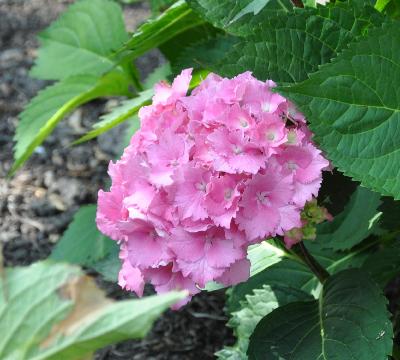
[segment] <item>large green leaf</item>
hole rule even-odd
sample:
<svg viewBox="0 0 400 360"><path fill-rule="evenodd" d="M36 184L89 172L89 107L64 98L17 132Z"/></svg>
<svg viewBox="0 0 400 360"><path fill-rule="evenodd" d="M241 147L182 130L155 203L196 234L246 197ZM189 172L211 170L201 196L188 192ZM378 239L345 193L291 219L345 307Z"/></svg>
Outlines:
<svg viewBox="0 0 400 360"><path fill-rule="evenodd" d="M336 216L333 221L321 223L318 227L318 240L322 247L329 248L336 250L346 250L351 248L369 236L375 229L381 213L378 208L381 203L379 194L362 187L358 187L351 197L343 212Z"/></svg>
<svg viewBox="0 0 400 360"><path fill-rule="evenodd" d="M330 64L324 66L307 80L299 84L280 88L280 92L294 101L310 122L316 141L326 153L328 157L339 170L359 181L362 185L380 193L400 199L400 116L400 91L394 84L400 82L400 50L398 43L400 36L400 21L385 23L382 29L370 32L368 36L353 44Z"/></svg>
<svg viewBox="0 0 400 360"><path fill-rule="evenodd" d="M258 79L271 79L277 82L298 82L306 79L309 73L316 71L319 65L327 63L348 45L352 41L367 31L370 27L381 24L382 16L370 6L359 0L348 3L339 3L326 7L296 9L290 16L280 13L268 17L253 29L253 35L247 37L235 45L231 51L215 67L222 75L233 76L244 71L251 70Z"/></svg>
<svg viewBox="0 0 400 360"><path fill-rule="evenodd" d="M63 235L54 248L50 257L52 260L63 261L75 264L90 266L96 262L106 257L114 247L118 249L118 245L113 241L102 234L97 228L95 220L96 216L96 205L87 205L80 208L74 216L72 221Z"/></svg>
<svg viewBox="0 0 400 360"><path fill-rule="evenodd" d="M295 302L276 309L260 321L251 337L248 351L249 359L310 360L352 359L357 360L384 360L391 354L393 330L386 307L386 301L379 287L367 277L365 273L359 270L353 269L344 271L329 278L325 283L319 299L314 301L306 302Z"/></svg>
<svg viewBox="0 0 400 360"><path fill-rule="evenodd" d="M227 326L232 327L238 340L234 347L227 347L215 354L221 359L247 359L246 353L250 336L261 319L275 309L279 307L295 301L305 301L314 299L309 294L289 286L283 283L271 286L269 285L264 285L259 289L255 289L252 294L246 296L246 300L241 302L241 306L240 310L233 312Z"/></svg>
<svg viewBox="0 0 400 360"><path fill-rule="evenodd" d="M285 259L281 259L280 261L274 263L263 271L251 277L246 281L235 286L230 290L227 305L227 309L229 313L237 311L241 308L241 302L245 300L248 295L252 294L255 289L262 289L264 285L277 286L283 284L288 287L292 287L297 289L301 289L301 285L312 279L313 275L308 268L298 262Z"/></svg>
<svg viewBox="0 0 400 360"><path fill-rule="evenodd" d="M106 0L80 0L70 6L66 12L46 30L39 35L41 45L35 65L30 73L37 78L57 80L79 74L92 74L99 75L113 68L116 64L114 58L114 52L120 48L128 39L128 35L125 29L121 8L114 1Z"/></svg>
<svg viewBox="0 0 400 360"><path fill-rule="evenodd" d="M311 294L318 296L320 289L320 285L317 279L310 270L299 258L283 251L273 243L266 243L261 247L255 247L251 249L250 259L252 264L251 271L251 277L247 281L234 286L231 290L227 305L229 312L237 311L240 307L240 302L244 300L246 296L252 293L254 289L261 289L264 284L269 285L279 285L283 283L287 286L293 287ZM364 245L351 251L336 252L331 249L324 249L318 238L315 242L307 241L303 243L307 249L315 258L331 275L351 267L361 267L365 261L371 254L372 250L376 244L377 240Z"/></svg>
<svg viewBox="0 0 400 360"><path fill-rule="evenodd" d="M264 22L271 16L275 16L278 14L287 17L288 13L292 11L293 5L289 0L221 0L217 2L210 0L188 0L189 5L207 21L231 34L243 36L247 35L254 34L254 30L258 24Z"/></svg>
<svg viewBox="0 0 400 360"><path fill-rule="evenodd" d="M234 347L227 347L216 354L222 359L245 359L245 353L249 332L246 336L247 325L255 325L261 318L253 316L253 311L249 310L247 302L249 296L253 294L264 294L266 285L272 296L279 297L281 292L288 292L295 296L303 294L318 296L321 290L321 285L309 268L294 257L280 255L280 248L274 248L272 243L269 247L264 247L261 251L253 247L252 259L259 259L259 263L266 266L264 270L250 277L248 281L239 284L228 290L227 310L235 320L230 321L229 325L233 327L239 339ZM337 253L330 249L323 249L318 239L315 243L307 242L305 244L311 254L327 269L329 273L334 274L350 267L361 267L366 259L373 256L372 249L376 243L371 243L350 252ZM237 316L242 317L243 325L240 331L235 329L241 326ZM256 308L262 310L264 306L254 304ZM393 272L393 267L388 266L384 268ZM241 313L243 306L246 310ZM261 262L264 255L265 261Z"/></svg>
<svg viewBox="0 0 400 360"><path fill-rule="evenodd" d="M97 288L93 280L83 275L78 267L65 264L55 264L48 262L40 262L27 267L8 268L0 279L0 289L5 289L0 299L0 358L10 360L49 360L68 360L81 359L103 346L127 339L144 337L151 327L153 322L164 310L184 297L185 293L174 292L160 296L149 297L141 300L132 300L115 302L107 299L102 291Z"/></svg>
<svg viewBox="0 0 400 360"><path fill-rule="evenodd" d="M174 4L163 13L156 18L150 20L139 27L130 39L126 43L122 50L127 50L127 53L121 53L125 56L132 58L136 58L151 49L157 47L189 29L191 29L205 22L199 17L189 7L184 0L180 0Z"/></svg>
<svg viewBox="0 0 400 360"><path fill-rule="evenodd" d="M128 89L129 85L128 81L122 72L112 72L99 79L97 77L89 75L85 76L75 76L61 81L40 91L38 95L32 100L20 115L20 121L18 125L14 139L16 142L14 150L15 162L10 172L12 174L28 159L36 147L42 143L64 116L79 106L91 100L102 96L115 95L130 95Z"/></svg>
<svg viewBox="0 0 400 360"><path fill-rule="evenodd" d="M191 47L198 43L207 39L215 37L218 33L222 32L218 29L207 23L203 23L195 27L190 28L174 37L161 45L159 48L165 57L172 63L177 63L178 59L182 57L187 47ZM180 67L179 71L180 70L185 67Z"/></svg>
<svg viewBox="0 0 400 360"><path fill-rule="evenodd" d="M180 55L176 57L172 63L172 68L174 75L179 74L182 69L186 68L203 69L207 69L211 71L218 72L219 68L218 63L223 59L225 59L227 53L229 53L232 47L240 41L237 37L224 34L220 34L210 38L204 39L185 48Z"/></svg>
<svg viewBox="0 0 400 360"><path fill-rule="evenodd" d="M383 245L385 244L380 244L380 248L375 252L369 256L363 265L364 270L369 273L372 278L383 288L396 276L400 273L400 244L397 238L393 243L388 246Z"/></svg>

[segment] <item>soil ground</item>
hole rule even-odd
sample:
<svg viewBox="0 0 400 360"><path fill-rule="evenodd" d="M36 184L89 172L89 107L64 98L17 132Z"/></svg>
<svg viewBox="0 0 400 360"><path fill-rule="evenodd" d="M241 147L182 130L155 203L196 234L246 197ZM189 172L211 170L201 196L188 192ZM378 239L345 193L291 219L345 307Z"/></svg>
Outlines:
<svg viewBox="0 0 400 360"><path fill-rule="evenodd" d="M36 38L37 32L45 28L72 0L0 0L0 238L6 266L25 265L47 257L79 206L95 202L98 189L104 186L107 179L106 171L108 162L116 155L114 151L121 131L116 129L91 142L77 147L67 148L69 143L88 129L106 109L107 103L103 101L96 101L76 111L59 125L55 131L11 181L4 179L12 163L12 140L18 120L18 115L30 99L48 83L29 78L28 72L33 63L38 44ZM95 359L158 359L211 359L215 351L233 342L232 332L224 326L227 320L223 311L224 293L202 293L180 312L167 311L156 323L149 335L141 341L127 341L98 351ZM125 5L124 12L128 29L132 30L150 14L147 4ZM137 63L144 76L161 61L159 53L153 52ZM101 282L108 294L115 298L125 298L132 295L123 292L116 284Z"/></svg>

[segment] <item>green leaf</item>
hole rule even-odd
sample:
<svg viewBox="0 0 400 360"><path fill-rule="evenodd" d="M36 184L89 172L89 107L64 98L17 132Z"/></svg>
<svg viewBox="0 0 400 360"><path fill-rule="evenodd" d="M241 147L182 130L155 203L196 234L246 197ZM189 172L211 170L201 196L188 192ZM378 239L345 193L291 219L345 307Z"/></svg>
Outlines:
<svg viewBox="0 0 400 360"><path fill-rule="evenodd" d="M32 76L43 79L61 80L73 75L84 74L100 75L110 70L116 66L114 54L128 39L128 35L125 29L121 8L114 1L104 0L80 0L70 6L66 12L46 30L39 35L41 45L35 65L30 72Z"/></svg>
<svg viewBox="0 0 400 360"><path fill-rule="evenodd" d="M187 68L202 69L207 69L211 71L218 72L218 66L214 66L222 60L235 44L239 42L238 38L228 35L220 34L214 37L200 41L184 49L180 55L172 62L172 66L173 74L179 74L182 69Z"/></svg>
<svg viewBox="0 0 400 360"><path fill-rule="evenodd" d="M291 256L285 250L276 244L279 244L272 239L271 240L263 242L259 244L250 246L248 250L247 258L249 259L251 263L250 276L254 276L269 267L279 262L286 256Z"/></svg>
<svg viewBox="0 0 400 360"><path fill-rule="evenodd" d="M395 19L399 19L400 17L400 1L398 0L391 0L386 6L384 10L385 14Z"/></svg>
<svg viewBox="0 0 400 360"><path fill-rule="evenodd" d="M382 12L391 1L392 0L377 0L375 5L375 9L381 12Z"/></svg>
<svg viewBox="0 0 400 360"><path fill-rule="evenodd" d="M271 0L252 0L249 4L244 7L240 12L236 14L232 20L230 20L230 24L235 22L244 16L244 15L249 14L257 15Z"/></svg>
<svg viewBox="0 0 400 360"><path fill-rule="evenodd" d="M241 301L256 288L262 288L263 284L272 285L279 285L283 283L288 286L298 289L317 296L320 290L320 284L314 275L307 266L302 263L301 260L290 254L283 252L278 246L271 244L267 244L270 246L264 246L260 248L254 247L250 258L252 263L251 276L247 281L234 286L231 291L227 305L229 313L239 309ZM362 247L345 252L336 252L331 249L324 249L317 235L317 239L315 242L305 241L304 244L308 250L316 259L330 274L334 274L345 269L352 267L361 267L370 254L371 250L377 243L373 242L367 244Z"/></svg>
<svg viewBox="0 0 400 360"><path fill-rule="evenodd" d="M118 106L111 110L111 112L102 116L99 121L93 125L93 129L83 136L77 140L72 143L74 145L82 143L92 139L102 134L125 121L131 118L138 113L139 109L143 106L151 104L151 99L154 93L154 89L150 89L139 93L138 97L131 99L125 100ZM135 124L137 124L137 130L140 125L136 118Z"/></svg>
<svg viewBox="0 0 400 360"><path fill-rule="evenodd" d="M174 4L158 17L150 20L139 27L125 45L122 50L129 50L122 55L132 58L136 58L151 49L159 46L176 36L204 22L189 8L185 1L181 0Z"/></svg>
<svg viewBox="0 0 400 360"><path fill-rule="evenodd" d="M265 286L269 286L274 291L287 291L295 295L305 293L314 296L318 296L321 290L321 285L309 268L294 257L277 256L275 261L271 261L271 264L262 271L251 277L245 282L237 285L228 290L227 312L234 314L240 311L246 303L246 299L254 293L262 292ZM331 250L321 248L321 244L318 241L314 243L305 242L305 245L313 256L332 274L334 274L350 267L361 267L366 259L374 254L370 250L374 247L375 243L368 244L362 248L349 252L337 253ZM246 337L242 334L238 334L239 338L235 347L231 347L225 348L216 354L222 359L246 359L244 354L247 347ZM271 247L269 248L270 254L267 253L268 248L264 246L263 250L264 254L258 254L260 259L264 255L266 259L270 258L274 259L273 254L279 253L279 249L275 250ZM248 310L245 310L244 314L248 314ZM231 324L235 327L237 322ZM258 250L254 247L253 252ZM244 340L240 340L241 335ZM255 257L254 252L251 256ZM246 324L245 319L242 320Z"/></svg>
<svg viewBox="0 0 400 360"><path fill-rule="evenodd" d="M176 1L177 0L150 0L150 2L152 13L153 15L157 15L162 12L164 11Z"/></svg>
<svg viewBox="0 0 400 360"><path fill-rule="evenodd" d="M102 275L105 280L113 282L118 282L118 275L121 268L121 262L119 258L119 247L115 246L111 248L111 249L108 255L104 258L92 264L91 268L92 268Z"/></svg>
<svg viewBox="0 0 400 360"><path fill-rule="evenodd" d="M287 17L288 13L292 11L293 7L292 3L288 0L221 0L217 2L210 0L188 0L189 5L206 20L215 26L224 30L229 33L236 35L243 36L254 34L254 30L259 24L264 22L270 17L278 14Z"/></svg>
<svg viewBox="0 0 400 360"><path fill-rule="evenodd" d="M396 201L389 197L382 197L382 203L379 209L382 213L379 224L383 229L400 233L400 201Z"/></svg>
<svg viewBox="0 0 400 360"><path fill-rule="evenodd" d="M215 67L222 75L231 77L248 70L252 71L256 77L262 80L269 79L282 83L298 82L307 79L309 74L317 70L321 64L327 63L345 48L349 43L365 33L368 29L376 25L380 25L383 17L370 6L359 0L348 3L339 3L325 7L297 9L289 16L283 13L272 14L261 23L253 28L253 35L247 37L235 45Z"/></svg>
<svg viewBox="0 0 400 360"><path fill-rule="evenodd" d="M93 125L93 130L92 130L72 143L74 145L82 143L92 139L102 134L136 115L142 106L151 104L151 101L154 94L154 89L148 89L139 93L138 97L123 101L120 105L113 109L110 113L105 115L100 118L101 120ZM209 72L206 71L200 71L193 74L189 89L191 89L198 85L202 81L204 76ZM137 130L139 127L139 121L135 120L135 124L137 124Z"/></svg>
<svg viewBox="0 0 400 360"><path fill-rule="evenodd" d="M291 257L291 254L290 254L279 246L277 244L273 239L269 239L271 240L261 242L260 244L249 246L247 253L247 257L251 263L250 274L250 278L251 279L240 285L245 285L249 283L254 276L260 273L269 268L273 265L277 263L281 262L284 257ZM225 286L221 284L214 282L208 282L206 286L205 290L212 291L224 288ZM249 289L252 290L253 288Z"/></svg>
<svg viewBox="0 0 400 360"><path fill-rule="evenodd" d="M148 75L143 85L144 89L152 89L156 83L157 83L162 80L166 81L168 77L171 73L171 66L169 62L167 62L156 68L153 72Z"/></svg>
<svg viewBox="0 0 400 360"><path fill-rule="evenodd" d="M303 3L305 7L316 7L317 5L316 0L303 0Z"/></svg>
<svg viewBox="0 0 400 360"><path fill-rule="evenodd" d="M397 44L400 37L400 21L390 21L358 42L354 43L331 63L324 66L307 80L301 83L286 87L281 87L278 91L293 101L306 116L315 135L315 140L325 152L327 156L339 170L359 181L364 186L385 195L390 195L400 200L400 136L400 94L397 88L393 85L400 81L400 50Z"/></svg>
<svg viewBox="0 0 400 360"><path fill-rule="evenodd" d="M369 256L363 265L363 269L370 274L371 278L379 284L383 288L396 276L400 273L400 246L397 239L394 243L388 246L381 244L379 249Z"/></svg>
<svg viewBox="0 0 400 360"><path fill-rule="evenodd" d="M313 275L305 266L297 262L287 259L281 259L281 261L275 263L261 272L249 278L247 281L234 286L230 291L227 303L227 309L229 313L237 311L241 308L241 304L246 298L250 294L257 289L262 289L264 285L277 286L284 284L288 287L292 287L297 289L301 289L301 285L312 279Z"/></svg>
<svg viewBox="0 0 400 360"><path fill-rule="evenodd" d="M113 248L118 248L117 244L112 240L103 235L97 228L95 220L97 207L94 204L80 207L76 214L61 238L53 249L50 258L57 261L64 261L69 263L90 266L107 256Z"/></svg>
<svg viewBox="0 0 400 360"><path fill-rule="evenodd" d="M27 360L67 360L80 359L109 344L128 339L144 337L151 327L153 322L162 312L185 296L184 292L173 292L160 296L149 297L139 300L120 301L116 302L106 298L102 290L97 288L94 281L81 273L79 268L71 265L46 262L40 262L30 266L5 269L5 277L0 279L1 285L7 289L7 293L0 300L0 359Z"/></svg>
<svg viewBox="0 0 400 360"><path fill-rule="evenodd" d="M32 100L20 115L20 121L18 125L14 139L16 142L14 149L15 162L10 172L10 176L28 159L36 147L42 143L64 116L79 106L101 96L116 95L130 95L128 88L129 84L122 72L112 72L99 79L94 76L77 76L66 79L44 89Z"/></svg>
<svg viewBox="0 0 400 360"><path fill-rule="evenodd" d="M177 61L184 55L181 55L185 52L186 48L190 47L200 42L214 37L221 32L220 30L207 23L203 23L195 27L190 28L183 32L175 36L171 39L159 46L159 48L165 57L173 64L177 64ZM185 67L180 67L179 70L181 70Z"/></svg>
<svg viewBox="0 0 400 360"><path fill-rule="evenodd" d="M386 301L379 287L368 278L365 273L359 270L352 269L344 271L329 278L325 283L319 299L314 301L306 302L295 302L276 309L260 321L250 339L248 354L250 359L283 359L298 360L323 359L327 360L338 359L370 360L385 359L391 354L393 330L386 307Z"/></svg>
<svg viewBox="0 0 400 360"><path fill-rule="evenodd" d="M309 294L289 286L283 283L271 286L269 285L264 285L260 288L254 290L252 294L246 296L246 300L241 302L241 309L232 313L228 325L233 328L238 341L233 347L226 347L222 350L216 353L217 357L221 359L232 359L232 357L239 359L246 359L246 353L250 336L258 323L262 318L280 306L282 306L294 301L305 301L314 299Z"/></svg>
<svg viewBox="0 0 400 360"><path fill-rule="evenodd" d="M335 250L346 250L353 247L373 233L376 227L377 222L382 214L378 209L381 203L379 194L362 187L358 187L351 197L343 212L336 216L333 221L321 223L318 227L318 240L322 247L327 248L331 248Z"/></svg>

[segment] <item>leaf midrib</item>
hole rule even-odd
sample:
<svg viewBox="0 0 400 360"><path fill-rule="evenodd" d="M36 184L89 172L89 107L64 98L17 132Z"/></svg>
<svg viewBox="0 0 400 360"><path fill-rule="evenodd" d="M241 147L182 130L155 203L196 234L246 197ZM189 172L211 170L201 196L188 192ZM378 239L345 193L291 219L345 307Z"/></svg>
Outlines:
<svg viewBox="0 0 400 360"><path fill-rule="evenodd" d="M8 176L12 176L15 172L29 157L36 147L44 141L45 136L47 132L51 132L54 128L63 118L69 111L85 102L90 100L94 97L96 92L102 85L100 84L95 84L86 91L82 93L77 95L60 107L57 110L46 122L40 129L37 133L34 138L23 150L19 150L19 149L15 151L16 157L15 161L10 171ZM18 138L16 146L19 144Z"/></svg>

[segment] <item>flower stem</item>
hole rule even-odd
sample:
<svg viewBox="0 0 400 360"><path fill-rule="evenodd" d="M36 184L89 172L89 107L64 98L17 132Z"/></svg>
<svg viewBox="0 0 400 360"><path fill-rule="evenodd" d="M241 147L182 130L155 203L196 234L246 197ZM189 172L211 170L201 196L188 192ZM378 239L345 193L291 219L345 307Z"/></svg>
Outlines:
<svg viewBox="0 0 400 360"><path fill-rule="evenodd" d="M324 283L324 282L330 275L325 268L322 267L317 261L308 251L304 245L302 241L296 245L300 251L298 253L299 256L304 262L311 270L322 284Z"/></svg>

